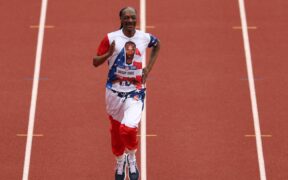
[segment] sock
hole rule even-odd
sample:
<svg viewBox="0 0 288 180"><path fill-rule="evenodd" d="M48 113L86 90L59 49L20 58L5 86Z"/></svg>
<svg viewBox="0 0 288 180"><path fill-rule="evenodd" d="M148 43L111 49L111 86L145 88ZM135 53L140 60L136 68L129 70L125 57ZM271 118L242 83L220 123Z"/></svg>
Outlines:
<svg viewBox="0 0 288 180"><path fill-rule="evenodd" d="M116 161L119 162L123 161L125 158L125 152L123 155L117 156L116 157Z"/></svg>
<svg viewBox="0 0 288 180"><path fill-rule="evenodd" d="M129 161L135 161L136 159L136 153L137 149L133 149L135 150L127 150L127 153L130 155L128 157Z"/></svg>

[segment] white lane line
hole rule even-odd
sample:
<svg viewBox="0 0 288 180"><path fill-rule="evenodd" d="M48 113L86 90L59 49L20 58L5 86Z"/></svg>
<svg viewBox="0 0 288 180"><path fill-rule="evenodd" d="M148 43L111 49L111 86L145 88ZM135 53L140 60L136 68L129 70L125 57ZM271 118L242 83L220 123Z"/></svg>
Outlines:
<svg viewBox="0 0 288 180"><path fill-rule="evenodd" d="M250 96L252 108L253 117L255 134L256 138L256 144L257 148L258 160L260 175L260 179L262 180L266 180L266 175L264 159L262 144L261 133L259 120L259 116L257 104L256 93L254 81L253 70L251 54L249 40L246 16L244 1L245 0L239 0L239 5L242 28L242 32L244 44L245 53L247 70L248 75L248 79L250 92Z"/></svg>
<svg viewBox="0 0 288 180"><path fill-rule="evenodd" d="M141 120L141 147L140 151L141 155L141 180L147 180L147 171L146 152L146 105L147 93L144 102L144 107ZM140 30L144 32L146 32L146 0L140 0ZM146 65L146 56L144 53L143 62L143 67L147 66Z"/></svg>
<svg viewBox="0 0 288 180"><path fill-rule="evenodd" d="M31 100L29 117L29 121L27 133L27 137L25 155L23 172L23 176L22 180L28 180L29 174L30 160L31 156L32 144L34 125L36 108L37 97L38 91L39 79L41 60L43 43L44 35L44 30L46 17L46 13L48 0L42 0L42 2L40 18L38 37L36 55L34 73L33 83Z"/></svg>

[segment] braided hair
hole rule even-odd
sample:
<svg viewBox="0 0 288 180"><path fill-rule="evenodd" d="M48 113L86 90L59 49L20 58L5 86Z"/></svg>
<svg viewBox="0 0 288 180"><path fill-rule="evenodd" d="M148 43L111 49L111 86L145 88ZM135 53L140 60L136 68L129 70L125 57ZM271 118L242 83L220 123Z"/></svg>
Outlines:
<svg viewBox="0 0 288 180"><path fill-rule="evenodd" d="M122 16L124 11L125 10L129 8L133 9L136 13L136 9L135 9L132 7L127 6L127 7L122 8L119 13L120 20ZM122 22L119 29L122 29L123 27Z"/></svg>
<svg viewBox="0 0 288 180"><path fill-rule="evenodd" d="M119 13L119 14L120 20L123 14L123 11L128 7L125 7L121 9ZM122 29L123 28L122 21L119 29Z"/></svg>

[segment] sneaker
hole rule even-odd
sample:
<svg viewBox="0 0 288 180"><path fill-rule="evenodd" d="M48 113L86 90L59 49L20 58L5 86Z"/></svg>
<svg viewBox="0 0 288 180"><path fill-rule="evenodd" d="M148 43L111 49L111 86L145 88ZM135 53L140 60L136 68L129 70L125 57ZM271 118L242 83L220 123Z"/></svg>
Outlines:
<svg viewBox="0 0 288 180"><path fill-rule="evenodd" d="M129 159L129 155L127 155L127 159L129 174L129 179L132 180L138 180L139 178L139 171L137 166L136 159L133 160Z"/></svg>
<svg viewBox="0 0 288 180"><path fill-rule="evenodd" d="M122 161L117 161L116 167L115 170L115 180L125 180L126 176L125 177L126 163L126 154L124 158Z"/></svg>

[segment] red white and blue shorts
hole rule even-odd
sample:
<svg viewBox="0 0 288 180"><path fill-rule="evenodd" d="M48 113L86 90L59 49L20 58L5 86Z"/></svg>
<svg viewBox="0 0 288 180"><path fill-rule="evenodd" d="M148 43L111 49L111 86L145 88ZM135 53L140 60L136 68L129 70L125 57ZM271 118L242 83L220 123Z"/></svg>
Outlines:
<svg viewBox="0 0 288 180"><path fill-rule="evenodd" d="M114 90L106 88L106 110L108 114L109 115L115 120L124 125L131 128L137 128L141 118L144 105L145 93L145 89L124 93L125 92L118 92Z"/></svg>

